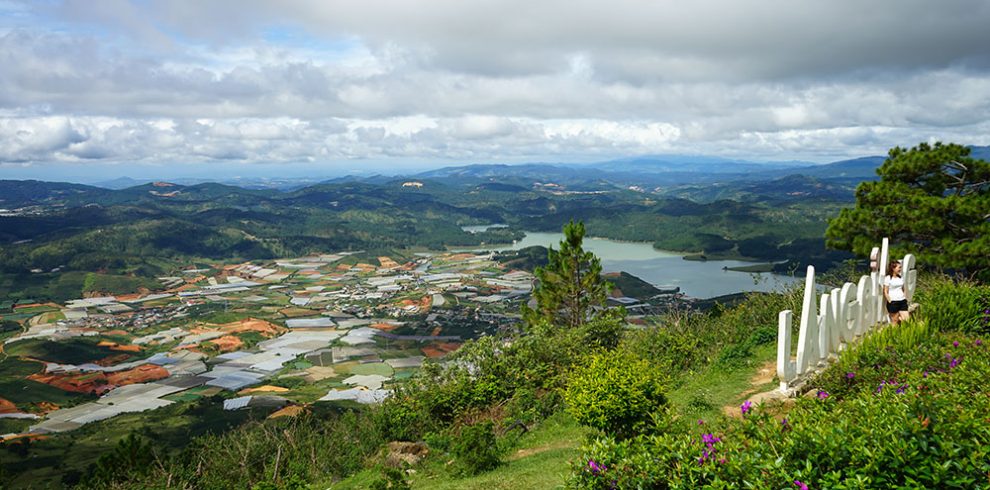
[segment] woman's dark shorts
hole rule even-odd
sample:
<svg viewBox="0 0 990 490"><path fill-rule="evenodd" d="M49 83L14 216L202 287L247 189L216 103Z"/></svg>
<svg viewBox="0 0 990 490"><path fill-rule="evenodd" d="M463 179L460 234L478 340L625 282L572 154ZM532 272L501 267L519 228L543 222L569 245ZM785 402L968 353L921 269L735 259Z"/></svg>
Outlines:
<svg viewBox="0 0 990 490"><path fill-rule="evenodd" d="M908 311L908 303L906 299L905 300L893 301L887 304L886 308L889 314L893 314L902 311Z"/></svg>

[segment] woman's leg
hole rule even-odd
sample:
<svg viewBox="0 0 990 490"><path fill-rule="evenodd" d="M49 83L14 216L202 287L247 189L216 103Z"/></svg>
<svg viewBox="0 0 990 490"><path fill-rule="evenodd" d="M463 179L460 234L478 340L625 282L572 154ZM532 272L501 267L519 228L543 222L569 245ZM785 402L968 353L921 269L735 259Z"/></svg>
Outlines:
<svg viewBox="0 0 990 490"><path fill-rule="evenodd" d="M900 320L900 316L898 311L894 313L890 313L889 315L890 319L890 323L894 325L898 324Z"/></svg>
<svg viewBox="0 0 990 490"><path fill-rule="evenodd" d="M903 310L898 312L899 318L900 321L904 321L909 320L910 316L910 315L908 310Z"/></svg>

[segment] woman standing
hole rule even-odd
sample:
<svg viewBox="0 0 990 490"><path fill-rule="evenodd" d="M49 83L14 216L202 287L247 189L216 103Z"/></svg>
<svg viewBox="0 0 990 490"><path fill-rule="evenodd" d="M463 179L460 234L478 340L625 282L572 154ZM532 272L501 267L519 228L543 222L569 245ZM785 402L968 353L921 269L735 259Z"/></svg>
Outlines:
<svg viewBox="0 0 990 490"><path fill-rule="evenodd" d="M900 261L892 261L888 267L887 275L885 276L883 284L883 291L886 302L886 308L890 317L890 323L896 324L909 318L908 304L904 290L904 280L902 276L902 265Z"/></svg>

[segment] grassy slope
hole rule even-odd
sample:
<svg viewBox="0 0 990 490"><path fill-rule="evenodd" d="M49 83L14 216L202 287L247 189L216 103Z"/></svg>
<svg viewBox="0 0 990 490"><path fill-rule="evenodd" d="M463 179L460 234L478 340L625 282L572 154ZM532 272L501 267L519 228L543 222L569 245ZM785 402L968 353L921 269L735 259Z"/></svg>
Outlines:
<svg viewBox="0 0 990 490"><path fill-rule="evenodd" d="M504 464L495 470L472 477L460 478L450 475L442 458L431 457L428 462L416 468L416 472L410 476L412 488L433 489L472 489L485 490L531 488L561 488L570 472L569 463L579 456L579 448L589 430L580 426L568 415L560 413L545 421L532 431L522 436L504 459ZM313 488L354 489L368 489L380 474L376 469L368 469L334 485L317 485Z"/></svg>

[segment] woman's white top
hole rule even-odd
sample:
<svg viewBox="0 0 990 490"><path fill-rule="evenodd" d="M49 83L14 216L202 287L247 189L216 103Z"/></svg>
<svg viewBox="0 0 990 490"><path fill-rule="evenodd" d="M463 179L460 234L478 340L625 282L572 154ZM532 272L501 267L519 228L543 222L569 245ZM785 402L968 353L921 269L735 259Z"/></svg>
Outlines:
<svg viewBox="0 0 990 490"><path fill-rule="evenodd" d="M889 276L884 277L884 284L888 289L889 301L899 301L907 299L904 292L904 281L903 277Z"/></svg>

